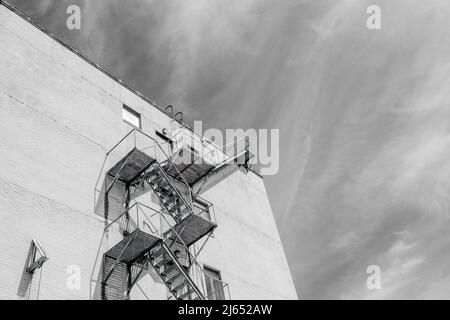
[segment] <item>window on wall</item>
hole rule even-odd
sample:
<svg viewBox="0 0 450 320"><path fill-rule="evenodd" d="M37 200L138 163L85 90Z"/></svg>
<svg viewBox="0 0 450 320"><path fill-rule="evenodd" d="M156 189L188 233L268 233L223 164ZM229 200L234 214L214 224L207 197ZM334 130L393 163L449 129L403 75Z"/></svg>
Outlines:
<svg viewBox="0 0 450 320"><path fill-rule="evenodd" d="M123 121L137 128L141 129L141 115L129 107L125 105L123 105Z"/></svg>
<svg viewBox="0 0 450 320"><path fill-rule="evenodd" d="M205 275L205 279L207 292L207 299L210 300L224 300L225 298L223 284L221 281L221 278L220 271L214 269L209 267L204 266Z"/></svg>

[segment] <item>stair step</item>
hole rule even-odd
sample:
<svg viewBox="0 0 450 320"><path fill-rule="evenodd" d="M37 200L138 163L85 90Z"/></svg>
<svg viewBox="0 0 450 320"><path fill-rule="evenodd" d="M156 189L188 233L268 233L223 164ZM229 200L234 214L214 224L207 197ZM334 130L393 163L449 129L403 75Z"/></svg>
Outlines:
<svg viewBox="0 0 450 320"><path fill-rule="evenodd" d="M172 265L168 267L165 266L164 269L165 269L164 271L160 273L163 276L167 276L173 272L174 271L178 270L176 266L175 265L174 263L173 265Z"/></svg>
<svg viewBox="0 0 450 320"><path fill-rule="evenodd" d="M159 174L155 174L156 179L153 180L153 184L155 184L155 185L160 183L164 181L165 181L165 179L162 175L158 173Z"/></svg>
<svg viewBox="0 0 450 320"><path fill-rule="evenodd" d="M168 279L166 279L166 282L170 284L173 284L175 280L176 280L181 277L183 277L183 274L180 272L176 273L175 275Z"/></svg>
<svg viewBox="0 0 450 320"><path fill-rule="evenodd" d="M155 181L159 178L160 178L160 176L157 172L156 174L150 174L148 179L148 183L150 184L154 184Z"/></svg>
<svg viewBox="0 0 450 320"><path fill-rule="evenodd" d="M167 186L162 187L158 187L160 186L154 188L154 191L160 194L160 197L164 197L170 194L172 194L172 191L171 191L167 189L164 188Z"/></svg>
<svg viewBox="0 0 450 320"><path fill-rule="evenodd" d="M172 205L169 210L172 214L173 213L177 210L180 209L182 209L183 203L179 204L177 204L173 206ZM187 208L183 209L184 210Z"/></svg>
<svg viewBox="0 0 450 320"><path fill-rule="evenodd" d="M151 252L150 257L151 260L153 261L160 257L161 257L164 252L163 248L161 246L158 250Z"/></svg>
<svg viewBox="0 0 450 320"><path fill-rule="evenodd" d="M160 197L162 198L170 195L173 195L173 192L171 190L163 189L158 191L160 193ZM157 190L155 189L154 189L155 191Z"/></svg>
<svg viewBox="0 0 450 320"><path fill-rule="evenodd" d="M179 297L177 298L180 299L181 299L181 300L193 293L194 293L194 292L193 288L190 288L187 292L183 294Z"/></svg>
<svg viewBox="0 0 450 320"><path fill-rule="evenodd" d="M175 202L176 200L177 202L177 197L175 196L170 196L172 197L167 197L163 198L163 201L165 205L169 205Z"/></svg>
<svg viewBox="0 0 450 320"><path fill-rule="evenodd" d="M170 260L161 259L158 263L154 264L155 267L159 268L165 265Z"/></svg>
<svg viewBox="0 0 450 320"><path fill-rule="evenodd" d="M169 211L169 212L173 213L181 209L181 204L177 203L173 203L172 205L168 206L166 206Z"/></svg>
<svg viewBox="0 0 450 320"><path fill-rule="evenodd" d="M160 187L159 189L159 185L162 181L161 182L161 178L157 178L159 179L155 179L152 183L153 187L154 190L161 189Z"/></svg>
<svg viewBox="0 0 450 320"><path fill-rule="evenodd" d="M168 185L169 185L169 181L165 178L164 177L160 177L160 178L155 180L154 185L159 188L162 188Z"/></svg>
<svg viewBox="0 0 450 320"><path fill-rule="evenodd" d="M177 291L181 289L186 286L187 286L187 282L181 282L181 283L176 286L176 287L171 290L173 291Z"/></svg>
<svg viewBox="0 0 450 320"><path fill-rule="evenodd" d="M179 213L174 216L175 219L180 219L187 213L191 211L189 208L187 208L185 209Z"/></svg>

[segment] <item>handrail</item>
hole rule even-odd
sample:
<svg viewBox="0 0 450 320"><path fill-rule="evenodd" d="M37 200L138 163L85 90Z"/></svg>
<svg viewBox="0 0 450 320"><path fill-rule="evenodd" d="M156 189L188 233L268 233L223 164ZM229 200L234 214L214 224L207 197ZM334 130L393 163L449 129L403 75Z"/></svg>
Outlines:
<svg viewBox="0 0 450 320"><path fill-rule="evenodd" d="M202 273L206 275L206 274L200 264L196 259L192 253L190 252L188 247L179 234L168 222L166 218L162 215L162 216L165 221L170 227L170 231L174 232L174 233L178 239L182 244L185 248L186 252L190 259L189 260L193 262L200 270ZM203 281L201 281L203 292L205 292L205 287L204 289Z"/></svg>
<svg viewBox="0 0 450 320"><path fill-rule="evenodd" d="M193 288L196 294L203 299L205 299L204 295L197 286L181 265L177 258L175 257L173 253L170 249L165 242L162 242L162 245L167 253L168 253L170 257L177 267L181 273L182 273L189 283Z"/></svg>
<svg viewBox="0 0 450 320"><path fill-rule="evenodd" d="M170 168L174 167L178 174L183 180L183 181L188 188L191 202L192 202L192 190L190 186L178 169L171 160L171 159L166 153L157 140L152 137L144 132L136 128L132 130L134 130L142 134L156 143L156 144L160 149L163 153L164 155L171 164L168 170L170 170ZM157 162L159 166L159 162L157 160ZM166 170L161 170L164 171Z"/></svg>
<svg viewBox="0 0 450 320"><path fill-rule="evenodd" d="M176 120L177 115L180 115L180 119L179 122L182 126L183 124L183 119L184 121L183 115L184 114L180 111L176 113L173 117L174 120Z"/></svg>
<svg viewBox="0 0 450 320"><path fill-rule="evenodd" d="M244 147L244 150L240 151L237 155L229 153L229 146L235 147L240 141L247 139L247 136L242 137L228 144L221 147L216 144L205 137L201 137L197 137L197 141L202 145L202 149L205 148L209 150L205 154L202 150L201 159L207 156L212 156L216 152L221 152L225 157L225 159L214 164L215 166L219 166L225 163L230 160L235 158L240 155L245 151L247 151L247 146ZM184 135L188 134L182 129L184 128L179 128L172 136L171 134L171 139L176 141L175 137L176 137L180 134ZM213 149L206 147L203 140L206 140L208 144L211 144ZM182 147L186 145L183 141L185 139L181 139ZM195 134L191 134L192 139L195 140ZM196 160L195 159L194 164Z"/></svg>
<svg viewBox="0 0 450 320"><path fill-rule="evenodd" d="M190 202L193 203L192 194L192 190L189 184L181 173L171 160L171 159L164 150L156 139L147 134L141 130L137 128L134 128L124 137L112 148L107 152L107 156L133 133L139 133L153 141L155 144L162 152L165 157L170 163L169 170L173 167L174 167L177 173L177 175L181 177L183 183L187 186L189 193ZM134 141L134 145L136 148L136 138ZM160 163L157 160L158 164ZM192 204L190 207L192 208Z"/></svg>
<svg viewBox="0 0 450 320"><path fill-rule="evenodd" d="M167 175L165 171L157 161L156 164L166 179L174 190L177 195L186 206L192 211L193 211L193 204L192 197L191 200L191 205L187 204L184 197L183 196L177 188L173 185L171 180L170 179ZM189 193L190 196L191 198L193 194ZM189 190L190 188L188 184Z"/></svg>
<svg viewBox="0 0 450 320"><path fill-rule="evenodd" d="M197 260L194 255L190 252L188 247L177 231L171 225L162 212L156 210L142 203L136 202L139 206L142 206L151 210L155 212L161 216L159 217L162 217L169 227L169 230L173 232L181 243L186 249L187 254L195 266L200 270L203 275L207 276L202 266ZM203 281L200 281L202 285L202 289L205 290L204 286ZM161 229L161 237L163 237L162 231Z"/></svg>
<svg viewBox="0 0 450 320"><path fill-rule="evenodd" d="M122 218L126 213L131 213L130 211L134 208L136 208L136 221L139 221L139 214L144 214L145 219L140 222L136 223L136 228L139 229L143 226L147 225L149 229L155 236L159 236L164 239L164 234L171 232L175 237L182 245L186 249L186 254L191 262L191 265L195 267L199 274L203 276L202 278L197 277L196 281L200 284L203 292L206 292L203 281L205 275L207 276L202 266L196 258L194 254L191 252L179 233L179 232L174 229L173 223L170 223L165 216L165 213L157 210L145 204L135 201L134 201L133 205L128 208L110 223L105 229L106 231L112 225ZM155 216L155 215L159 215L159 219L167 224L168 229L164 231L162 227L158 228L151 222L151 218ZM142 208L142 207L154 212L148 216ZM152 230L148 224L149 222L155 230ZM217 279L217 281L221 281L223 284L228 285L228 284L222 281ZM202 210L200 214L201 214L207 210Z"/></svg>
<svg viewBox="0 0 450 320"><path fill-rule="evenodd" d="M107 156L111 154L116 148L132 134L134 133L134 146L136 149L136 133L139 133L154 142L154 147L160 150L170 164L168 169L164 169L157 158L155 162L159 169L172 187L177 195L180 199L190 211L194 215L201 215L212 207L212 204L206 200L203 201L207 203L207 207L201 210L199 214L196 214L194 210L195 207L193 199L193 195L191 186L187 182L174 163L161 146L159 142L154 138L137 128L134 128L108 151ZM146 219L142 221L142 225L148 225L147 226L153 234L154 232L147 222L148 221L158 233L158 230L149 219L159 213L160 221L164 220L168 227L168 231L170 230L175 237L185 248L191 262L191 265L194 266L192 273L197 282L201 284L204 293L205 292L204 281L206 274L203 268L181 237L179 233L174 229L173 222L171 225L162 211L158 211L144 204L135 201L133 205L127 209L109 224L107 226L105 230L109 228L112 224L116 222L128 212L136 206L137 206L137 215L139 215L139 207L142 206L156 212L149 217L141 210ZM174 186L172 180L168 176L168 172L173 166L179 176L181 176L182 181L187 187L190 203L188 203L186 198L182 195L176 186ZM165 238L161 227L161 238ZM139 221L136 228L140 228Z"/></svg>
<svg viewBox="0 0 450 320"><path fill-rule="evenodd" d="M172 105L170 105L166 107L165 110L167 113L169 108L171 109L171 115L173 119L173 116L174 110Z"/></svg>
<svg viewBox="0 0 450 320"><path fill-rule="evenodd" d="M203 144L205 142L201 140L205 140L215 148L218 150L221 150L221 147L216 144L210 140L205 137L201 136L195 132L188 130L191 134L190 136L199 140L199 142ZM181 133L183 134L187 134L183 129L185 128L183 127L179 128L178 128L175 133L172 134L170 138L172 139Z"/></svg>
<svg viewBox="0 0 450 320"><path fill-rule="evenodd" d="M108 155L119 145L132 133L137 129L132 129L132 130L115 144L106 154L107 155Z"/></svg>

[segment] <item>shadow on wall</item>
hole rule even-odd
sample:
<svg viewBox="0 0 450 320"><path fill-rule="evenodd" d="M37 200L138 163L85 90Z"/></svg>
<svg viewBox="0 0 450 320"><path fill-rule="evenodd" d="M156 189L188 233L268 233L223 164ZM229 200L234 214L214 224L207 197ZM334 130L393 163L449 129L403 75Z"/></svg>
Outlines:
<svg viewBox="0 0 450 320"><path fill-rule="evenodd" d="M94 300L107 300L126 299L129 276L126 264L119 262L114 259L105 256L105 253L121 240L124 236L121 220L115 220L123 215L126 209L126 203L130 200L127 196L127 184L121 181L108 174L108 172L117 162L109 159L107 154L100 170L94 189L94 214L103 219L105 227L98 248L90 279L90 298ZM140 275L133 288L141 293L142 297L149 300L150 298L143 288L138 282L146 275L150 275L151 281L150 287L159 284L165 284L153 268L147 265L145 270ZM102 283L108 273L109 277L106 284ZM111 240L116 238L116 242ZM118 236L120 232L122 237ZM112 222L113 226L109 226Z"/></svg>
<svg viewBox="0 0 450 320"><path fill-rule="evenodd" d="M33 243L30 243L30 245L27 256L24 266L21 278L17 292L17 296L23 299L29 300L28 299L30 298L31 286L34 274L34 272L28 272L27 269L31 262L33 258L34 252L33 247Z"/></svg>
<svg viewBox="0 0 450 320"><path fill-rule="evenodd" d="M100 190L97 185L94 191L95 195L94 213L99 216L105 219L105 228L109 222L107 221L112 221L118 217L123 213L125 209L124 205L126 201L126 184L118 180L111 186L112 181L113 183L113 178L106 173L105 172L103 181Z"/></svg>

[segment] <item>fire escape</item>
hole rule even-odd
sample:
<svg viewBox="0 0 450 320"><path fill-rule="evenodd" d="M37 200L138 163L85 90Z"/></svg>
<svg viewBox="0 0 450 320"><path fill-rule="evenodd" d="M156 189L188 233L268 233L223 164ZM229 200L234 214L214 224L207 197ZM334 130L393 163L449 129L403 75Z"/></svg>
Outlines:
<svg viewBox="0 0 450 320"><path fill-rule="evenodd" d="M203 267L196 259L217 226L214 216L213 205L199 196L201 188L197 188L197 192L193 192L193 188L213 173L223 170L243 156L249 159L248 150L230 155L225 154L213 161L203 161L204 153L200 157L195 153L191 142L182 141L165 148L153 138L137 129L133 129L106 155L111 157L113 151L129 149L128 153L117 161L106 173L104 192L104 214L108 221L105 231L118 227L123 238L103 254L101 298L106 300L115 299L128 299L132 288L137 282L144 271L153 268L170 291L172 297L178 300L203 300L209 298L204 282L205 274ZM141 200L148 194L156 196L160 207L156 209ZM195 243L201 244L199 251L193 248ZM223 283L221 290L229 290L227 284Z"/></svg>

